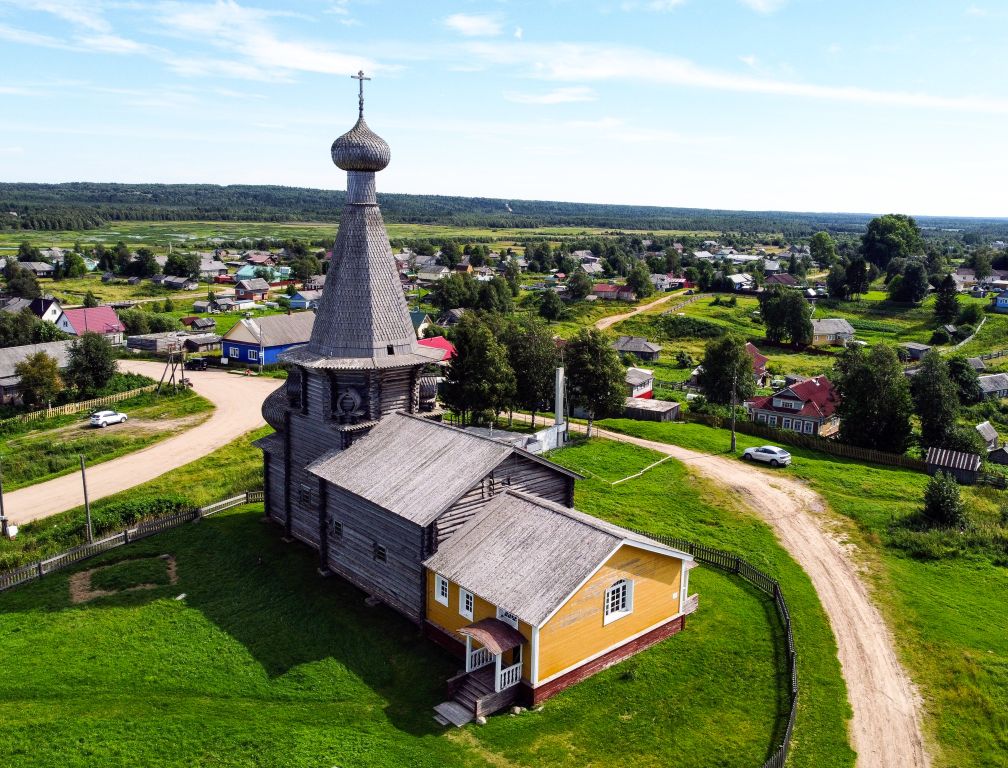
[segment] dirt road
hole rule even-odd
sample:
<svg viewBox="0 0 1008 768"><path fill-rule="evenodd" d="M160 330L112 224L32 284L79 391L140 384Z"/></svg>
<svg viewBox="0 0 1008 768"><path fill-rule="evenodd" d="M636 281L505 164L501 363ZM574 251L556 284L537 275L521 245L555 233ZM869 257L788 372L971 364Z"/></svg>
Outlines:
<svg viewBox="0 0 1008 768"><path fill-rule="evenodd" d="M810 577L837 640L838 653L853 712L850 730L859 768L925 768L931 764L923 743L919 695L897 659L891 635L854 566L849 553L831 533L822 498L798 480L732 459L695 452L681 447L601 430L599 436L652 449L680 460L705 477L732 491L773 528L779 541ZM581 425L571 425L579 431L585 431Z"/></svg>
<svg viewBox="0 0 1008 768"><path fill-rule="evenodd" d="M602 318L595 323L595 327L600 330L604 330L619 322L646 311L667 302L673 298L681 298L682 294L677 293L673 294L670 293L656 300L644 305L639 306L628 312L616 315L613 315Z"/></svg>
<svg viewBox="0 0 1008 768"><path fill-rule="evenodd" d="M196 427L137 452L89 468L87 474L89 497L93 501L154 479L169 469L194 461L263 424L261 405L266 396L282 383L280 379L251 377L246 378L214 370L187 373L196 392L214 403L215 409L211 417ZM45 517L83 504L82 483L78 472L4 494L6 516L17 524ZM143 374L159 380L164 368L164 364L142 361L120 361L120 370Z"/></svg>

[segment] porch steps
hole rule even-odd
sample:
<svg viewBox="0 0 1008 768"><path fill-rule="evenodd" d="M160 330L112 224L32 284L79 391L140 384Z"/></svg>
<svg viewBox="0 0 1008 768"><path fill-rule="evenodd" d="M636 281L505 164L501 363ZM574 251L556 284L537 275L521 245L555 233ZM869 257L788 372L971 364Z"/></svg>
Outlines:
<svg viewBox="0 0 1008 768"><path fill-rule="evenodd" d="M439 704L434 708L436 721L443 725L453 725L456 727L461 727L473 721L474 717L472 707L467 708L456 701L449 701Z"/></svg>

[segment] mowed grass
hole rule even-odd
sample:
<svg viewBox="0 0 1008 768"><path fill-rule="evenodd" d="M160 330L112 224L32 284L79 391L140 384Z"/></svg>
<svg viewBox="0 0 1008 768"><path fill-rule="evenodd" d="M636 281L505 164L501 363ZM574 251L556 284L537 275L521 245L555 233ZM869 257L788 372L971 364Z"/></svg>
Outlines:
<svg viewBox="0 0 1008 768"><path fill-rule="evenodd" d="M206 420L213 409L212 403L190 390L168 395L149 393L115 404L108 408L127 413L128 421L101 429L90 427L87 413L66 417L59 417L48 422L12 426L0 434L0 456L3 462L4 488L11 490L41 482L78 470L80 457L90 466L142 449L189 429Z"/></svg>
<svg viewBox="0 0 1008 768"><path fill-rule="evenodd" d="M926 723L936 766L1008 766L1008 582L1008 569L980 556L932 561L918 561L885 544L889 527L920 508L927 476L913 471L869 465L791 446L794 464L785 471L806 480L834 511L849 518L855 524L851 534L859 548L869 586L894 635L903 664L923 695ZM721 453L728 449L729 433L697 424L653 424L623 420L603 421L604 427L709 453ZM1008 494L990 489L962 488L963 497L979 517L999 514L1008 504ZM766 440L738 434L738 449L763 444Z"/></svg>
<svg viewBox="0 0 1008 768"><path fill-rule="evenodd" d="M458 662L418 634L416 627L384 607L366 608L363 594L337 578L320 579L315 554L300 545L283 545L277 528L261 521L261 504L239 508L144 540L81 565L77 570L168 554L176 557L178 584L125 592L75 606L69 601L69 572L58 572L31 586L0 594L0 653L19 662L0 666L1 764L24 766L330 766L542 766L749 766L762 764L778 735L787 701L779 670L781 641L771 605L743 583L708 568L693 572L690 586L701 595L701 606L682 633L550 699L542 712L491 718L487 726L444 731L433 722L431 708L444 699L444 681L457 671ZM813 718L812 696L800 719L797 765L851 765L843 737L844 696L838 672L832 676L833 713L822 721ZM649 451L596 441L556 455L566 463L635 472L654 460ZM218 494L251 471L260 457L246 448L209 456L203 475ZM676 507L651 517L656 529L672 531L677 516L717 516L685 474ZM587 510L617 518L608 484L588 482L579 487L578 504ZM617 485L624 498L645 509L673 477L647 474L648 483ZM198 473L187 465L140 489L190 489ZM110 578L127 590L149 567L120 565ZM223 483L214 473L226 459L234 463L232 480ZM724 528L753 521L726 514ZM809 744L822 749L814 764Z"/></svg>

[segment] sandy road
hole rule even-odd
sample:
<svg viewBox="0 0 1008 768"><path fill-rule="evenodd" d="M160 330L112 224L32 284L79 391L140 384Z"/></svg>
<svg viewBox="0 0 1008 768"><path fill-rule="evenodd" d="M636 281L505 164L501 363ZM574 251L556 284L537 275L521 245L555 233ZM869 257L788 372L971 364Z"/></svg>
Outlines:
<svg viewBox="0 0 1008 768"><path fill-rule="evenodd" d="M595 327L600 330L605 330L617 323L667 302L673 298L681 298L683 294L675 293L670 293L656 300L644 305L637 307L632 310L625 313L609 316L602 318L595 323Z"/></svg>
<svg viewBox="0 0 1008 768"><path fill-rule="evenodd" d="M198 459L263 424L261 405L266 396L282 383L280 379L238 376L217 370L187 372L196 392L215 404L212 416L196 427L137 452L88 468L87 474L89 497L93 501L154 479L168 470ZM16 524L52 515L84 504L80 473L74 473L5 494L5 514ZM164 364L144 361L120 361L120 370L143 374L159 380L164 369Z"/></svg>
<svg viewBox="0 0 1008 768"><path fill-rule="evenodd" d="M833 631L853 713L850 729L852 747L858 752L857 768L926 768L931 764L922 737L919 695L897 659L891 635L852 562L849 552L830 533L822 499L799 480L733 459L696 452L681 447L597 429L598 436L651 449L685 462L695 471L733 492L772 527L779 541L810 577ZM576 431L585 431L582 425L571 425Z"/></svg>

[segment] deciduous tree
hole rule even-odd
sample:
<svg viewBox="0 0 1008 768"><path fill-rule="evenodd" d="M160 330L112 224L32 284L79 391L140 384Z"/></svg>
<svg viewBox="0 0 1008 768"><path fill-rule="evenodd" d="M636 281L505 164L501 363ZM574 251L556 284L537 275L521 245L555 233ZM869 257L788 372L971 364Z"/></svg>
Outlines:
<svg viewBox="0 0 1008 768"><path fill-rule="evenodd" d="M780 344L789 342L796 347L808 345L812 341L813 331L810 315L811 308L808 302L796 291L776 287L761 294L759 299L762 318L766 328L766 336L771 342Z"/></svg>
<svg viewBox="0 0 1008 768"><path fill-rule="evenodd" d="M627 285L634 291L638 299L642 299L650 297L654 292L654 287L650 279L650 271L647 266L643 261L637 260L630 270L626 280Z"/></svg>
<svg viewBox="0 0 1008 768"><path fill-rule="evenodd" d="M983 391L980 385L978 373L963 354L951 355L947 360L948 373L955 386L960 403L969 405L981 402L983 398Z"/></svg>
<svg viewBox="0 0 1008 768"><path fill-rule="evenodd" d="M707 401L721 405L731 405L733 386L736 404L740 404L755 393L755 382L752 358L747 354L744 340L733 336L725 336L707 343L701 365L702 369L699 375L699 385Z"/></svg>
<svg viewBox="0 0 1008 768"><path fill-rule="evenodd" d="M556 345L547 327L539 321L531 320L512 325L507 337L508 358L516 380L515 405L531 412L534 430L536 413L547 409L555 393L555 370L559 359Z"/></svg>
<svg viewBox="0 0 1008 768"><path fill-rule="evenodd" d="M924 506L922 512L923 516L932 527L951 528L965 529L968 523L968 519L957 482L951 474L939 471L929 481L924 493Z"/></svg>
<svg viewBox="0 0 1008 768"><path fill-rule="evenodd" d="M828 265L835 261L837 257L836 243L830 234L825 231L820 231L813 235L810 241L810 253L813 259L821 265Z"/></svg>
<svg viewBox="0 0 1008 768"><path fill-rule="evenodd" d="M588 415L587 435L590 439L594 420L622 414L625 401L625 372L618 355L602 332L594 328L580 330L565 346L564 360L569 382L570 399L573 405L581 407Z"/></svg>
<svg viewBox="0 0 1008 768"><path fill-rule="evenodd" d="M549 321L554 321L559 319L563 316L565 308L563 302L555 291L551 290L547 290L542 297L539 306L539 312L540 316Z"/></svg>
<svg viewBox="0 0 1008 768"><path fill-rule="evenodd" d="M899 257L908 258L921 254L923 250L923 242L919 228L912 217L901 214L889 214L871 219L861 241L861 253L867 261L874 264L881 269L885 269L891 259Z"/></svg>
<svg viewBox="0 0 1008 768"><path fill-rule="evenodd" d="M475 313L466 312L455 328L453 341L457 353L450 361L443 391L444 402L459 415L463 423L469 423L475 416L487 412L497 415L512 403L515 392L515 375L508 361L507 351L491 330Z"/></svg>
<svg viewBox="0 0 1008 768"><path fill-rule="evenodd" d="M840 419L840 437L843 442L853 445L901 454L906 451L910 441L913 404L907 378L894 350L885 344L877 344L867 353L864 348L856 345L849 346L841 354L835 365L832 379L839 398L836 412Z"/></svg>
<svg viewBox="0 0 1008 768"><path fill-rule="evenodd" d="M69 348L65 380L72 385L85 397L93 397L105 387L116 372L116 365L111 344L104 337L94 333L84 333Z"/></svg>
<svg viewBox="0 0 1008 768"><path fill-rule="evenodd" d="M592 282L590 277L580 268L577 268L568 276L567 281L568 294L573 300L578 301L583 300L590 292L592 288Z"/></svg>
<svg viewBox="0 0 1008 768"><path fill-rule="evenodd" d="M44 352L40 351L29 356L15 366L15 373L20 379L20 391L23 401L27 404L33 406L46 406L64 390L65 386L60 374L57 360Z"/></svg>
<svg viewBox="0 0 1008 768"><path fill-rule="evenodd" d="M926 446L943 446L949 433L955 425L959 409L959 402L957 389L949 374L948 364L936 350L931 350L925 355L917 372L911 379L911 392L914 400L915 410L921 421L921 443Z"/></svg>

